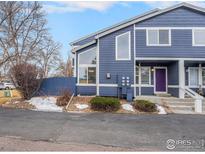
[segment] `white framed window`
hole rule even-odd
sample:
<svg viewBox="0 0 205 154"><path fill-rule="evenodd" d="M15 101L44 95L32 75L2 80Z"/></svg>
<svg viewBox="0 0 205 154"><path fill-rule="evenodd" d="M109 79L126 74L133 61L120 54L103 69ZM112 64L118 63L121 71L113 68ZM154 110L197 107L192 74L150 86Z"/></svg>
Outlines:
<svg viewBox="0 0 205 154"><path fill-rule="evenodd" d="M140 70L141 74L140 73L141 76L141 84L144 85L151 85L151 71L150 67L141 67L141 72Z"/></svg>
<svg viewBox="0 0 205 154"><path fill-rule="evenodd" d="M189 71L189 86L199 86L199 68L197 67L189 67L188 71L189 69L188 73Z"/></svg>
<svg viewBox="0 0 205 154"><path fill-rule="evenodd" d="M147 46L171 46L171 30L169 29L147 29L146 32L146 40Z"/></svg>
<svg viewBox="0 0 205 154"><path fill-rule="evenodd" d="M205 46L205 29L193 29L192 32L192 45L195 46Z"/></svg>
<svg viewBox="0 0 205 154"><path fill-rule="evenodd" d="M115 50L116 60L130 60L131 58L131 45L130 38L131 40L130 35L130 31L119 35L115 37Z"/></svg>
<svg viewBox="0 0 205 154"><path fill-rule="evenodd" d="M78 83L81 84L96 84L96 47L89 49L83 52L78 55Z"/></svg>

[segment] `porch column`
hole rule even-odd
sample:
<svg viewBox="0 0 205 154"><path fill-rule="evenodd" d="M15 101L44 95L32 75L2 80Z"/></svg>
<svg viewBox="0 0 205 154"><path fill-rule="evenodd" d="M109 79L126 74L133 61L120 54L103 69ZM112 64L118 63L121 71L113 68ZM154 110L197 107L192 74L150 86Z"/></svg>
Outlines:
<svg viewBox="0 0 205 154"><path fill-rule="evenodd" d="M179 98L184 98L185 94L184 90L182 89L185 89L185 73L184 64L184 60L179 60L178 62L179 70L178 68L179 78Z"/></svg>

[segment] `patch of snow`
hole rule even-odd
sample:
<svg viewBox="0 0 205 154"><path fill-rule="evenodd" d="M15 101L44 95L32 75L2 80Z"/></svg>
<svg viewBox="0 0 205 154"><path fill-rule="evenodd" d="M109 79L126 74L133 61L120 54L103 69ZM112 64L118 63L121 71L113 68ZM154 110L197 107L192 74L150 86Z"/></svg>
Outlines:
<svg viewBox="0 0 205 154"><path fill-rule="evenodd" d="M16 101L12 104L17 104L21 101Z"/></svg>
<svg viewBox="0 0 205 154"><path fill-rule="evenodd" d="M163 107L157 104L156 104L158 112L158 114L167 114L167 113Z"/></svg>
<svg viewBox="0 0 205 154"><path fill-rule="evenodd" d="M124 110L130 111L134 112L133 106L129 104L123 104L122 107Z"/></svg>
<svg viewBox="0 0 205 154"><path fill-rule="evenodd" d="M62 108L56 105L56 98L54 97L35 97L31 98L31 99L26 102L28 102L36 107L36 109L33 109L38 111L53 112L62 112Z"/></svg>
<svg viewBox="0 0 205 154"><path fill-rule="evenodd" d="M85 109L89 107L87 104L75 104L76 107L81 110Z"/></svg>

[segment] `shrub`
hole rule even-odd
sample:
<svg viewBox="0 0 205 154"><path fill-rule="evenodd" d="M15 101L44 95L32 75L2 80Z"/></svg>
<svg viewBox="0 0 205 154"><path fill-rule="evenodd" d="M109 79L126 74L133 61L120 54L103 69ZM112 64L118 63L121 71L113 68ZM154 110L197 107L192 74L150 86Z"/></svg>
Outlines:
<svg viewBox="0 0 205 154"><path fill-rule="evenodd" d="M68 103L71 97L71 92L68 90L64 90L61 92L61 96L58 97L56 103L56 105L61 106L66 106Z"/></svg>
<svg viewBox="0 0 205 154"><path fill-rule="evenodd" d="M145 100L136 100L133 104L134 108L140 111L147 112L156 112L157 111L156 106L155 104L149 101Z"/></svg>
<svg viewBox="0 0 205 154"><path fill-rule="evenodd" d="M117 111L120 107L120 103L119 99L115 98L107 97L95 97L90 100L91 105L91 109L98 111L103 111L108 112Z"/></svg>
<svg viewBox="0 0 205 154"><path fill-rule="evenodd" d="M41 69L40 69L35 65L31 64L24 62L26 63L17 64L13 66L10 70L10 76L15 86L21 91L24 98L25 99L30 99L38 90L40 86L42 79L42 73Z"/></svg>

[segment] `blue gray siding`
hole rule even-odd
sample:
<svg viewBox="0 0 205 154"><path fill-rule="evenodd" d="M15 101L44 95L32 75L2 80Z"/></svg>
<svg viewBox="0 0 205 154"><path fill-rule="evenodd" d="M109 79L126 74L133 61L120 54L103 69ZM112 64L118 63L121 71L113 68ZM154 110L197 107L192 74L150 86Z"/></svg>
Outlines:
<svg viewBox="0 0 205 154"><path fill-rule="evenodd" d="M134 70L134 46L133 30L133 26L131 26L126 28L125 28L110 34L103 37L99 39L99 46L100 44L99 51L99 71L100 69L99 76L99 80L100 84L117 84L117 76L120 75L125 76L129 76L130 78L131 84L133 84ZM130 31L131 33L131 60L120 61L116 61L115 58L115 38L116 36L126 32L127 32ZM110 73L111 75L111 79L106 79L106 73Z"/></svg>
<svg viewBox="0 0 205 154"><path fill-rule="evenodd" d="M175 97L179 97L179 88L168 88L168 93Z"/></svg>
<svg viewBox="0 0 205 154"><path fill-rule="evenodd" d="M201 12L196 11L183 7L176 9L166 13L162 14L159 15L146 20L136 24L137 27L161 27L165 26L170 27L190 27L201 26L205 26L205 14Z"/></svg>
<svg viewBox="0 0 205 154"><path fill-rule="evenodd" d="M117 87L100 87L99 90L99 95L102 96L116 96L114 97L118 96Z"/></svg>
<svg viewBox="0 0 205 154"><path fill-rule="evenodd" d="M143 30L136 30L136 57L159 57L178 58L205 58L205 47L200 47L192 46L192 30L190 29L185 30L173 29L171 31L171 46L146 46L146 31L145 29Z"/></svg>
<svg viewBox="0 0 205 154"><path fill-rule="evenodd" d="M77 96L78 94L83 95L96 95L96 87L94 86L77 86Z"/></svg>

